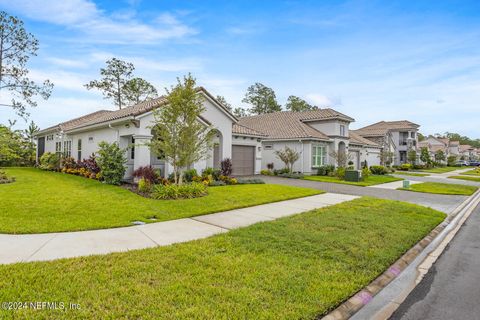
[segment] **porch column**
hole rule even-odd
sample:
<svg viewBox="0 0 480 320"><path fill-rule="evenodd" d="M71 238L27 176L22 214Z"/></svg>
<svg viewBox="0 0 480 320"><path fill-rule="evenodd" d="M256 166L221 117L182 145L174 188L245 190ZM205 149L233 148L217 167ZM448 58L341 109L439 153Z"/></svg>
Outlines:
<svg viewBox="0 0 480 320"><path fill-rule="evenodd" d="M151 141L152 135L134 135L133 137L135 140L135 150L134 165L133 169L136 170L140 167L143 166L147 166L151 164L151 159L150 148L146 145Z"/></svg>

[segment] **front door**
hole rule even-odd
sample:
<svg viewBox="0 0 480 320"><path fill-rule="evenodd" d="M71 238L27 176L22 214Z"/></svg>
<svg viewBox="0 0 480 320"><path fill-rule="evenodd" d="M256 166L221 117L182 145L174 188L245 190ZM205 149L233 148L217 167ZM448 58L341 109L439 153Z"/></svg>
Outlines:
<svg viewBox="0 0 480 320"><path fill-rule="evenodd" d="M39 160L41 156L45 153L45 137L39 137L37 143L37 160Z"/></svg>

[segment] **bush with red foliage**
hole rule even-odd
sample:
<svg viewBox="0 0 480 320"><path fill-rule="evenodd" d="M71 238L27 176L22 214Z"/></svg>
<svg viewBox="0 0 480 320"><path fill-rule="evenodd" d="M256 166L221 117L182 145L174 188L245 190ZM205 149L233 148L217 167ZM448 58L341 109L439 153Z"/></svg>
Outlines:
<svg viewBox="0 0 480 320"><path fill-rule="evenodd" d="M98 165L94 154L93 154L87 159L83 159L82 161L78 161L77 166L79 168L84 168L90 172L96 174L100 172L101 170Z"/></svg>
<svg viewBox="0 0 480 320"><path fill-rule="evenodd" d="M229 158L225 158L225 159L221 161L221 175L228 177L232 176L233 166L231 159Z"/></svg>
<svg viewBox="0 0 480 320"><path fill-rule="evenodd" d="M148 166L144 166L140 167L132 173L135 178L142 179L142 178L148 181L153 184L158 183L159 183L160 179L160 177L156 170L150 165Z"/></svg>

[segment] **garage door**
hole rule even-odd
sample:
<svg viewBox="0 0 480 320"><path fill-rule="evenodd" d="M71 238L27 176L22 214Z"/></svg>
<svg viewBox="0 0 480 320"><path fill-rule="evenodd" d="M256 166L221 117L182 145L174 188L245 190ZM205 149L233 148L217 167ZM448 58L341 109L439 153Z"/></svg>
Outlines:
<svg viewBox="0 0 480 320"><path fill-rule="evenodd" d="M255 146L248 146L232 145L232 153L233 175L237 176L254 175L255 150Z"/></svg>

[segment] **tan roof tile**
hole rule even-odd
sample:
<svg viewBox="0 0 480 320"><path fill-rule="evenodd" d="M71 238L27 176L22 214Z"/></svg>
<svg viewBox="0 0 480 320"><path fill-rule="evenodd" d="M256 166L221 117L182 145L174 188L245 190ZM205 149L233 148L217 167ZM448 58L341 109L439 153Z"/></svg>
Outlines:
<svg viewBox="0 0 480 320"><path fill-rule="evenodd" d="M244 135L248 135L255 136L264 137L267 135L258 131L244 126L239 124L233 124L232 131L233 134Z"/></svg>
<svg viewBox="0 0 480 320"><path fill-rule="evenodd" d="M399 121L381 121L365 127L356 130L358 134L365 137L370 136L379 136L384 135L388 132L392 130L401 130L418 129L419 125L416 124L407 120L403 120Z"/></svg>
<svg viewBox="0 0 480 320"><path fill-rule="evenodd" d="M377 147L381 147L381 146L374 142L365 138L364 138L358 134L353 130L351 130L349 131L350 139L350 144L366 145L368 146Z"/></svg>

